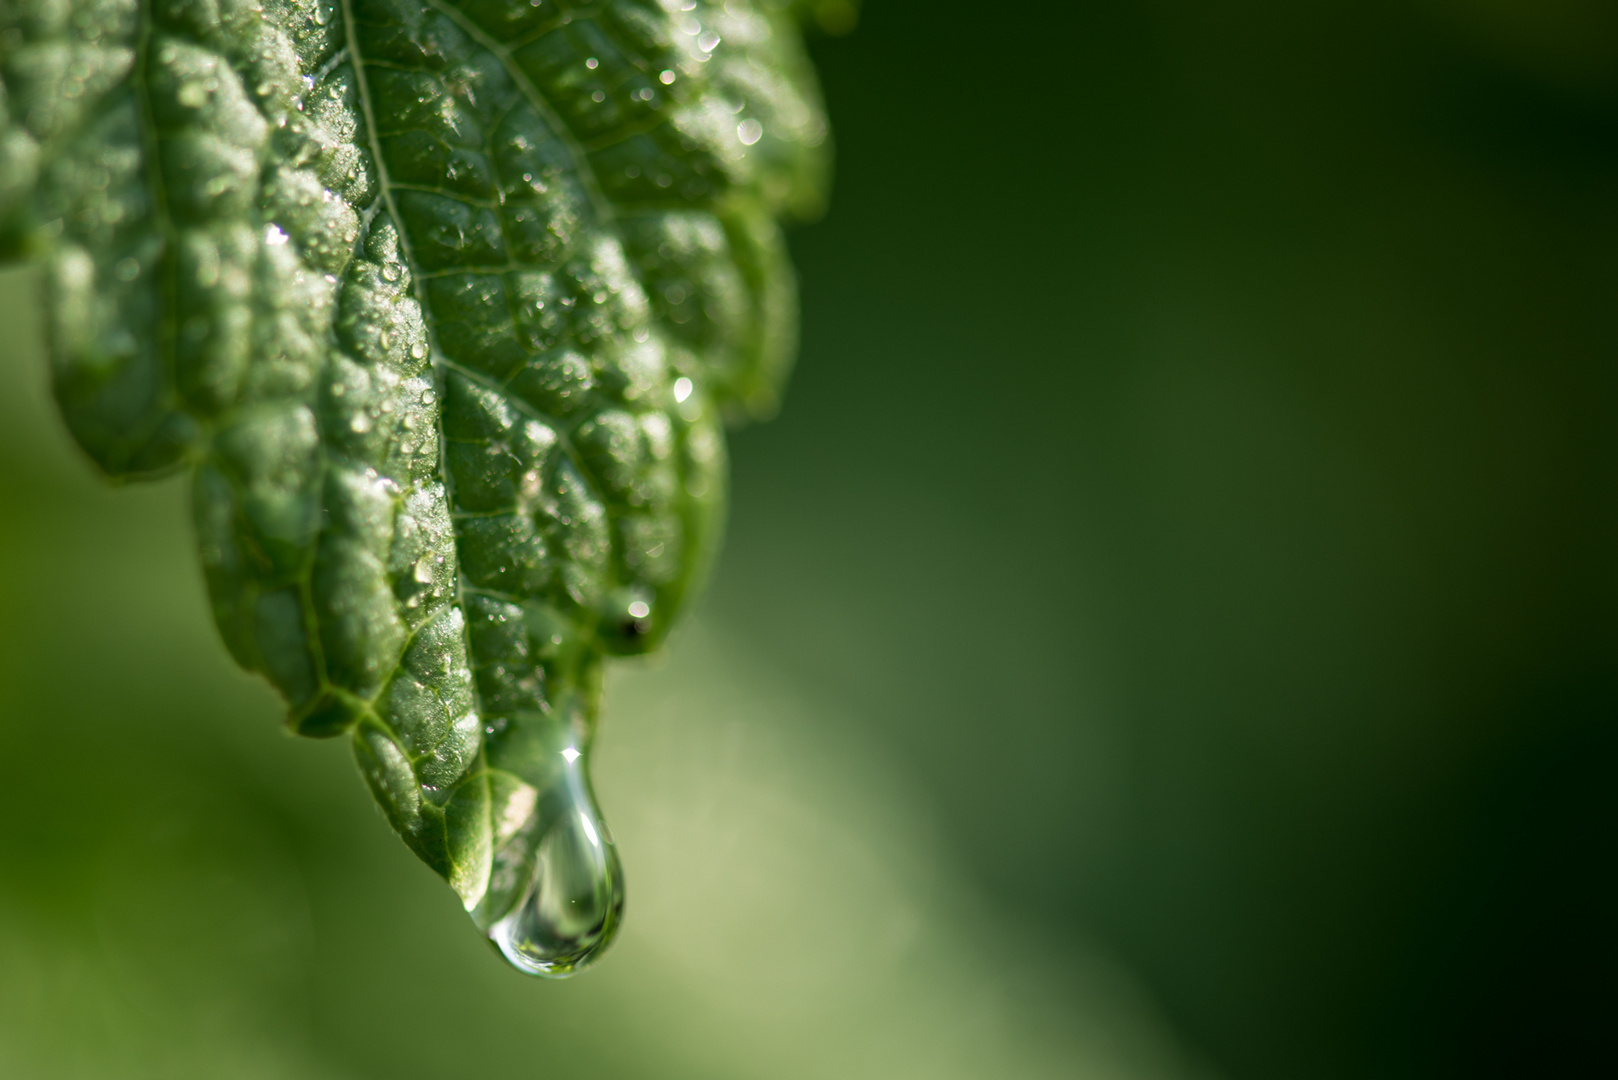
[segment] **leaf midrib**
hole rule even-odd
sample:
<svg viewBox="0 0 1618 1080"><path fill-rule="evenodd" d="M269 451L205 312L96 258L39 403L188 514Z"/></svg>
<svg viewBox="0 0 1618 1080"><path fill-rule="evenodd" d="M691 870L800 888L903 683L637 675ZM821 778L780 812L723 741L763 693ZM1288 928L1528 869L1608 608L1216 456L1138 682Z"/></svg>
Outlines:
<svg viewBox="0 0 1618 1080"><path fill-rule="evenodd" d="M511 399L502 386L454 361L438 347L435 327L423 288L426 278L443 275L421 270L394 199L394 190L409 190L413 185L393 185L381 147L365 56L359 45L352 0L339 0L344 20L345 52L355 73L365 142L377 171L379 194L369 211L357 245L363 245L376 209L385 205L394 224L401 256L411 276L410 290L421 311L424 329L428 338L430 363L443 401L445 376L452 371L499 394L516 410L548 424L557 433L559 448L597 492L606 490L572 442L571 436L583 417L568 425L543 415L523 401ZM598 217L590 227L609 230L617 214L601 191L595 173L572 130L529 79L511 60L510 52L458 11L433 0L423 0L425 6L449 19L480 47L495 55L527 103L536 111L562 143ZM440 455L438 473L450 507L452 522L456 519L453 480L447 461L449 443L440 406L436 421ZM469 587L463 574L457 573L451 603L463 609ZM472 690L481 718L489 715L475 681ZM475 662L468 628L464 631L468 657ZM476 771L488 771L486 743L479 751L484 763ZM520 598L492 590L478 589L514 602ZM458 268L443 273L469 272L477 268Z"/></svg>

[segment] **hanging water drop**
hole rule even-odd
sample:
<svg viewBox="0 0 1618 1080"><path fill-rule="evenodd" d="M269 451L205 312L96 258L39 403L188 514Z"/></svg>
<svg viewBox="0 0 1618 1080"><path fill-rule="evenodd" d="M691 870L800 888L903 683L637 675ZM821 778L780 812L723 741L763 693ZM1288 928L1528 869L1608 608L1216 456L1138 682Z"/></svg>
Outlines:
<svg viewBox="0 0 1618 1080"><path fill-rule="evenodd" d="M489 891L474 914L495 946L511 964L526 973L555 978L566 977L585 968L611 944L623 919L624 879L616 848L595 800L587 772L588 734L576 708L561 707L549 714L518 714L491 747L491 786L494 795L495 851Z"/></svg>

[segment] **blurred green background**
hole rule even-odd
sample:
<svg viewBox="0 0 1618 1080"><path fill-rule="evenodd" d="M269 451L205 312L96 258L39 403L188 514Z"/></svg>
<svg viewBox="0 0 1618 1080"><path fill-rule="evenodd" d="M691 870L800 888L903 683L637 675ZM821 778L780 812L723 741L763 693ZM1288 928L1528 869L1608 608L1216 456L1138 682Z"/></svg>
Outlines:
<svg viewBox="0 0 1618 1080"><path fill-rule="evenodd" d="M804 355L781 417L735 435L731 538L706 601L663 659L614 674L596 779L629 868L629 924L601 967L566 984L533 982L503 968L449 894L388 832L340 748L283 736L270 691L233 669L208 620L178 482L110 491L73 452L48 403L30 278L0 277L0 754L8 808L0 834L0 1077L89 1078L1508 1077L1599 1076L1615 1062L1618 879L1618 9L1596 0L1095 1L1015 7L875 0L852 35L815 42L839 143L832 214L793 236L804 294Z"/></svg>

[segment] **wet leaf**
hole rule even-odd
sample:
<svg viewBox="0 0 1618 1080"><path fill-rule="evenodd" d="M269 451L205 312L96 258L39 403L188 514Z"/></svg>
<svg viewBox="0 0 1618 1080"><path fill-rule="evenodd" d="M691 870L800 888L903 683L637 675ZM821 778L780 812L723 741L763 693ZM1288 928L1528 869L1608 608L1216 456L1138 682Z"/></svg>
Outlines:
<svg viewBox="0 0 1618 1080"><path fill-rule="evenodd" d="M526 971L566 975L609 943L622 910L622 874L586 774L605 657L655 649L688 600L715 548L725 489L724 420L771 413L795 348L795 289L778 222L818 211L823 194L828 132L792 11L764 0L608 0L12 0L0 12L0 249L41 264L55 392L72 435L102 470L118 480L189 472L199 551L219 629L234 657L284 694L294 731L347 739L378 803L406 843L457 890L479 926Z"/></svg>

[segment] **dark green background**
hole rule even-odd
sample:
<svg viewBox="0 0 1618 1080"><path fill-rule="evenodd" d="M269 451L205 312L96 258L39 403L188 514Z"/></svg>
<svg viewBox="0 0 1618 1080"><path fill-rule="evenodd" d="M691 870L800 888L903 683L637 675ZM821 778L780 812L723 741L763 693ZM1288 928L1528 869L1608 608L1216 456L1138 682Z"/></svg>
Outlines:
<svg viewBox="0 0 1618 1080"><path fill-rule="evenodd" d="M782 416L735 436L731 539L702 611L663 663L615 679L597 779L630 871L629 930L602 968L565 985L524 982L485 952L445 891L389 836L339 749L282 738L269 693L233 671L207 623L177 484L109 492L90 478L48 416L26 278L1 282L0 757L9 796L0 841L0 1075L58 1077L1073 1077L1570 1077L1602 1074L1614 1059L1618 645L1618 11L1597 2L1086 3L997 8L878 0L851 36L816 43L840 159L832 214L793 236L804 296L804 353Z"/></svg>

